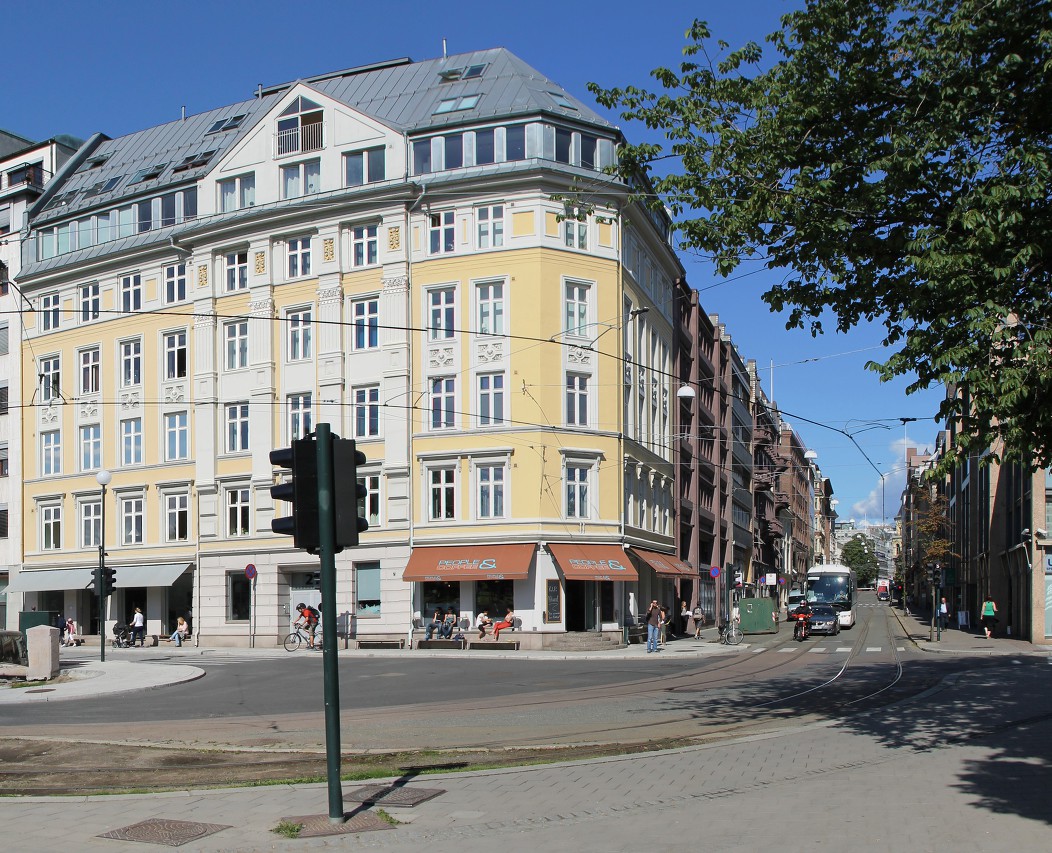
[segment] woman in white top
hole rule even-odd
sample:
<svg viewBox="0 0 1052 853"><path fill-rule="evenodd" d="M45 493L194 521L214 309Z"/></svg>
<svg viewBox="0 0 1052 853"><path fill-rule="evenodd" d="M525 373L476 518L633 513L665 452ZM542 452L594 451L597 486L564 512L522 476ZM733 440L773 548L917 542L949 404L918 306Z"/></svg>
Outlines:
<svg viewBox="0 0 1052 853"><path fill-rule="evenodd" d="M140 647L144 647L145 636L144 617L140 608L136 607L131 622L131 645L134 645L136 637L138 637Z"/></svg>

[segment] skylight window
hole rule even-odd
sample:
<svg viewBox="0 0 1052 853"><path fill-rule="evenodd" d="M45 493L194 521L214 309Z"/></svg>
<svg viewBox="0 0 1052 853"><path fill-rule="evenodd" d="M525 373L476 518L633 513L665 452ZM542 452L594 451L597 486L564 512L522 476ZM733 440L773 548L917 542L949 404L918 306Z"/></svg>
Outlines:
<svg viewBox="0 0 1052 853"><path fill-rule="evenodd" d="M484 64L475 64L467 67L463 72L462 79L472 79L481 77L486 65Z"/></svg>
<svg viewBox="0 0 1052 853"><path fill-rule="evenodd" d="M218 120L206 131L206 135L230 130L239 127L246 117L245 113L230 117L224 117Z"/></svg>
<svg viewBox="0 0 1052 853"><path fill-rule="evenodd" d="M222 130L227 121L227 117L224 117L215 122L206 132L206 135L218 132Z"/></svg>
<svg viewBox="0 0 1052 853"><path fill-rule="evenodd" d="M440 114L472 109L476 106L480 99L481 95L468 95L466 96L443 99L439 103L433 114Z"/></svg>
<svg viewBox="0 0 1052 853"><path fill-rule="evenodd" d="M548 93L557 106L567 109L577 110L577 108L574 104L570 102L567 96L563 94L554 92L550 92Z"/></svg>
<svg viewBox="0 0 1052 853"><path fill-rule="evenodd" d="M130 183L137 183L157 178L163 171L167 164L162 162L161 164L156 164L138 171L133 177Z"/></svg>
<svg viewBox="0 0 1052 853"><path fill-rule="evenodd" d="M177 172L206 165L211 158L216 153L215 149L186 156L180 163L173 167L173 172Z"/></svg>
<svg viewBox="0 0 1052 853"><path fill-rule="evenodd" d="M439 77L445 82L449 82L466 79L473 79L481 77L483 72L487 64L475 64L465 67L460 67L445 69L438 72Z"/></svg>
<svg viewBox="0 0 1052 853"><path fill-rule="evenodd" d="M85 191L85 196L101 194L113 190L120 182L124 176L118 176L112 178L100 181Z"/></svg>
<svg viewBox="0 0 1052 853"><path fill-rule="evenodd" d="M97 168L104 164L109 158L109 154L93 157L87 160L84 167L85 171Z"/></svg>

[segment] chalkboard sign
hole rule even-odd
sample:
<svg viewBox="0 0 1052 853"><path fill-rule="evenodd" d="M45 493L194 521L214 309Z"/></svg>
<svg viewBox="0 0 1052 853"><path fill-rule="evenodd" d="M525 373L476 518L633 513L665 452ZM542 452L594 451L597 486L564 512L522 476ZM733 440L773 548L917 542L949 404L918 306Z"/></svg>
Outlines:
<svg viewBox="0 0 1052 853"><path fill-rule="evenodd" d="M558 579L550 579L546 581L546 601L547 623L561 622L561 596L560 583Z"/></svg>

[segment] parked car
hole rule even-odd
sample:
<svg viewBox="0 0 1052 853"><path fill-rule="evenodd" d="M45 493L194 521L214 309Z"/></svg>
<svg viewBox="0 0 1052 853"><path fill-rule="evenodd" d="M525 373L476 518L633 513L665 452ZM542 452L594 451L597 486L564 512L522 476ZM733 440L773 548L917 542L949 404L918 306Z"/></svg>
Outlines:
<svg viewBox="0 0 1052 853"><path fill-rule="evenodd" d="M787 614L791 615L801 602L805 601L805 594L803 591L795 590L789 592L787 596Z"/></svg>
<svg viewBox="0 0 1052 853"><path fill-rule="evenodd" d="M811 625L810 629L812 633L820 633L835 636L839 634L840 628L839 616L837 612L832 606L817 604L812 606Z"/></svg>

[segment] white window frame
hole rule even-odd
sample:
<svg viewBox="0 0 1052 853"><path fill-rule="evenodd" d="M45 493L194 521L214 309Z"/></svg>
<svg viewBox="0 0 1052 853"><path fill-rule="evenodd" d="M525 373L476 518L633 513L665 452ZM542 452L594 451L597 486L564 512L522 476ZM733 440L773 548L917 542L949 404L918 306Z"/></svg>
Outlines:
<svg viewBox="0 0 1052 853"><path fill-rule="evenodd" d="M592 285L588 282L566 279L564 284L563 332L571 336L586 337L589 325Z"/></svg>
<svg viewBox="0 0 1052 853"><path fill-rule="evenodd" d="M567 372L565 379L565 422L566 426L587 427L591 424L589 401L589 384L590 376L584 373L574 372Z"/></svg>
<svg viewBox="0 0 1052 853"><path fill-rule="evenodd" d="M507 485L507 462L484 462L475 465L476 499L476 517L480 520L507 518L506 498L508 494Z"/></svg>
<svg viewBox="0 0 1052 853"><path fill-rule="evenodd" d="M321 162L319 158L314 158L300 162L282 165L280 169L279 183L282 200L299 198L321 192ZM294 185L290 190L290 178Z"/></svg>
<svg viewBox="0 0 1052 853"><path fill-rule="evenodd" d="M163 333L164 363L164 377L166 381L186 379L188 371L188 359L187 336L186 329Z"/></svg>
<svg viewBox="0 0 1052 853"><path fill-rule="evenodd" d="M369 525L370 530L380 529L382 523L381 514L382 503L381 498L381 479L379 474L373 473L359 473L358 481L365 489L364 506L365 510L364 515Z"/></svg>
<svg viewBox="0 0 1052 853"><path fill-rule="evenodd" d="M120 295L121 311L126 314L141 311L143 298L141 274L136 273L120 277Z"/></svg>
<svg viewBox="0 0 1052 853"><path fill-rule="evenodd" d="M357 387L353 389L353 428L355 438L374 438L380 436L379 401L379 385L374 385Z"/></svg>
<svg viewBox="0 0 1052 853"><path fill-rule="evenodd" d="M230 212L254 206L255 202L255 176L253 171L239 176L218 181L217 186L217 211L222 212ZM228 200L233 202L228 204Z"/></svg>
<svg viewBox="0 0 1052 853"><path fill-rule="evenodd" d="M482 335L503 335L505 330L505 318L504 279L477 282L475 286L476 302L476 331Z"/></svg>
<svg viewBox="0 0 1052 853"><path fill-rule="evenodd" d="M187 300L187 288L186 263L175 264L164 267L164 292L165 304L176 304Z"/></svg>
<svg viewBox="0 0 1052 853"><path fill-rule="evenodd" d="M165 461L184 461L189 459L189 420L187 410L167 413L164 416L165 448Z"/></svg>
<svg viewBox="0 0 1052 853"><path fill-rule="evenodd" d="M453 521L457 519L457 481L458 469L455 464L430 466L427 470L427 516L431 522L442 521Z"/></svg>
<svg viewBox="0 0 1052 853"><path fill-rule="evenodd" d="M226 519L225 528L227 538L242 538L252 535L251 526L252 509L251 488L246 485L231 485L224 489L224 506Z"/></svg>
<svg viewBox="0 0 1052 853"><path fill-rule="evenodd" d="M101 290L100 285L97 281L87 283L80 286L79 290L80 304L80 317L81 323L86 323L99 318L101 311Z"/></svg>
<svg viewBox="0 0 1052 853"><path fill-rule="evenodd" d="M101 499L82 500L78 505L80 540L80 547L85 549L92 548L98 548L101 542L101 520L102 504Z"/></svg>
<svg viewBox="0 0 1052 853"><path fill-rule="evenodd" d="M141 417L127 418L120 421L121 462L122 466L142 465L143 459L143 429Z"/></svg>
<svg viewBox="0 0 1052 853"><path fill-rule="evenodd" d="M62 504L57 502L39 503L40 523L40 551L58 551L62 549Z"/></svg>
<svg viewBox="0 0 1052 853"><path fill-rule="evenodd" d="M478 374L476 380L477 402L477 424L479 428L502 426L507 423L505 388L505 372L487 372Z"/></svg>
<svg viewBox="0 0 1052 853"><path fill-rule="evenodd" d="M429 339L433 341L452 339L455 335L457 306L455 286L436 287L427 291L428 295Z"/></svg>
<svg viewBox="0 0 1052 853"><path fill-rule="evenodd" d="M287 352L289 361L307 361L313 357L312 339L313 309L308 306L288 310L286 314L287 332Z"/></svg>
<svg viewBox="0 0 1052 853"><path fill-rule="evenodd" d="M78 354L80 385L80 395L92 395L101 393L101 348L96 346L80 350Z"/></svg>
<svg viewBox="0 0 1052 853"><path fill-rule="evenodd" d="M354 269L378 265L378 225L364 225L351 228L351 265Z"/></svg>
<svg viewBox="0 0 1052 853"><path fill-rule="evenodd" d="M120 388L136 387L142 384L142 338L135 338L119 342L121 363Z"/></svg>
<svg viewBox="0 0 1052 853"><path fill-rule="evenodd" d="M286 241L286 259L287 263L286 270L288 279L303 278L311 275L311 237L306 237L291 238Z"/></svg>
<svg viewBox="0 0 1052 853"><path fill-rule="evenodd" d="M504 247L504 204L499 204L481 206L476 208L476 227L477 249L485 250Z"/></svg>
<svg viewBox="0 0 1052 853"><path fill-rule="evenodd" d="M433 256L453 253L456 249L456 216L455 211L440 211L442 212L428 214L429 254Z"/></svg>
<svg viewBox="0 0 1052 853"><path fill-rule="evenodd" d="M248 288L248 250L225 253L224 257L225 283L225 292L234 292Z"/></svg>
<svg viewBox="0 0 1052 853"><path fill-rule="evenodd" d="M386 180L386 146L375 146L374 147L347 152L343 156L343 179L345 187L361 186ZM356 160L361 162L362 181L351 181L350 176L350 163ZM381 154L379 158L374 157L377 153ZM379 165L377 169L377 159L379 159Z"/></svg>
<svg viewBox="0 0 1052 853"><path fill-rule="evenodd" d="M185 542L189 540L190 505L188 489L176 491L164 492L162 496L164 506L165 542Z"/></svg>
<svg viewBox="0 0 1052 853"><path fill-rule="evenodd" d="M590 488L594 464L579 460L567 460L564 464L564 510L566 519L587 519L591 517Z"/></svg>
<svg viewBox="0 0 1052 853"><path fill-rule="evenodd" d="M47 476L61 475L62 471L62 439L60 430L49 430L40 432L41 444L41 476Z"/></svg>
<svg viewBox="0 0 1052 853"><path fill-rule="evenodd" d="M308 393L287 395L287 407L288 417L287 424L288 440L292 441L302 438L312 431L313 424L312 417L312 394Z"/></svg>
<svg viewBox="0 0 1052 853"><path fill-rule="evenodd" d="M41 298L41 330L45 332L59 330L61 323L61 297L59 293L44 294Z"/></svg>
<svg viewBox="0 0 1052 853"><path fill-rule="evenodd" d="M250 451L249 434L250 427L249 410L249 403L244 401L225 403L225 411L226 415L225 422L226 432L225 453L238 453Z"/></svg>
<svg viewBox="0 0 1052 853"><path fill-rule="evenodd" d="M379 299L375 297L357 300L352 303L352 315L354 327L352 349L359 351L374 349L379 347L378 336L379 331L378 314Z"/></svg>
<svg viewBox="0 0 1052 853"><path fill-rule="evenodd" d="M434 431L446 431L455 429L457 421L456 412L456 376L442 376L430 378L430 399L429 430Z"/></svg>
<svg viewBox="0 0 1052 853"><path fill-rule="evenodd" d="M581 222L575 219L566 219L564 222L564 232L563 236L565 246L569 248L586 251L588 247L588 226L587 222Z"/></svg>
<svg viewBox="0 0 1052 853"><path fill-rule="evenodd" d="M143 544L145 540L145 497L141 494L129 494L118 497L118 507L120 523L120 540L122 545L126 546Z"/></svg>
<svg viewBox="0 0 1052 853"><path fill-rule="evenodd" d="M233 371L248 368L249 357L248 320L241 319L224 323L223 327L224 337L224 362L226 371Z"/></svg>
<svg viewBox="0 0 1052 853"><path fill-rule="evenodd" d="M56 399L61 399L61 358L58 354L40 358L40 366L38 370L42 402L46 403Z"/></svg>
<svg viewBox="0 0 1052 853"><path fill-rule="evenodd" d="M80 425L79 430L79 448L80 470L84 472L102 469L102 436L101 423Z"/></svg>

